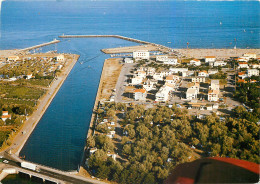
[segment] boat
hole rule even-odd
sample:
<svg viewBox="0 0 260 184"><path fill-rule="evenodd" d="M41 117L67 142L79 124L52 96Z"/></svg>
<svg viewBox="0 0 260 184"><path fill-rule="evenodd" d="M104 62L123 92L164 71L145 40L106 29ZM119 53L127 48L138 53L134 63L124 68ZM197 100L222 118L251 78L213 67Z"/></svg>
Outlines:
<svg viewBox="0 0 260 184"><path fill-rule="evenodd" d="M245 28L243 31L246 32Z"/></svg>
<svg viewBox="0 0 260 184"><path fill-rule="evenodd" d="M222 22L220 22L220 25L222 25Z"/></svg>

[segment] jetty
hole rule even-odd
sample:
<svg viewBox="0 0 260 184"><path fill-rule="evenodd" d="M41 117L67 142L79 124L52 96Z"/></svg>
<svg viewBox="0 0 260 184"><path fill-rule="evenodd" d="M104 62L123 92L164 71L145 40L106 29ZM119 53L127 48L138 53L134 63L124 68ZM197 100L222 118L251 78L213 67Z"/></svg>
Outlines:
<svg viewBox="0 0 260 184"><path fill-rule="evenodd" d="M178 57L182 57L182 54L178 52L172 48L162 45L154 43L141 40L132 38L119 35L62 35L58 37L61 38L99 38L97 37L106 38L116 38L125 40L137 43L150 45L156 47L158 47L158 51L165 53L169 53ZM104 51L105 49L101 50ZM115 52L118 53L120 52Z"/></svg>
<svg viewBox="0 0 260 184"><path fill-rule="evenodd" d="M21 52L28 51L43 47L48 45L55 44L60 42L60 40L54 39L55 40L45 43L44 43L37 45L33 46L18 50L19 51Z"/></svg>

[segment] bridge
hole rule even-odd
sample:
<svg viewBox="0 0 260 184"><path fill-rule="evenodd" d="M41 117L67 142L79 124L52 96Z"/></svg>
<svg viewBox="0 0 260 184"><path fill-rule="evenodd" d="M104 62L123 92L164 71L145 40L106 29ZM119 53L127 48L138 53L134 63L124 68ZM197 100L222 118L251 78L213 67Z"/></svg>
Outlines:
<svg viewBox="0 0 260 184"><path fill-rule="evenodd" d="M56 169L42 165L34 163L39 170L37 171L32 170L21 167L21 162L25 161L21 159L17 156L16 155L5 152L4 154L4 158L1 159L5 159L9 162L7 163L6 161L3 171L0 175L0 179L1 181L1 176L2 174L2 178L9 174L15 174L22 173L28 175L31 179L32 177L39 178L44 182L48 181L49 182L60 184L89 184L101 184L105 183L100 181L89 178L87 178L83 177L75 174L78 172L68 172Z"/></svg>

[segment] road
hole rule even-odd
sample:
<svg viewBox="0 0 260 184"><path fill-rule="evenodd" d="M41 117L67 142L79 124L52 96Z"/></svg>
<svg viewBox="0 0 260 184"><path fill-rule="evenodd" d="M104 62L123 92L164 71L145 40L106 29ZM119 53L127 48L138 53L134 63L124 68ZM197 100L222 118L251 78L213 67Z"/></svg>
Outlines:
<svg viewBox="0 0 260 184"><path fill-rule="evenodd" d="M39 172L28 169L21 167L21 162L24 160L19 159L17 156L6 153L5 152L3 160L4 159L9 161L9 162L5 164L4 168L10 168L10 166L14 167L15 168L19 171L29 174L35 174L35 176L40 175L42 175L48 178L54 178L52 179L57 180L64 181L65 183L80 184L95 184L99 183L104 184L104 182L96 180L89 178L82 177L74 174L71 174L68 172L63 171L51 168L41 165L35 164L40 170Z"/></svg>
<svg viewBox="0 0 260 184"><path fill-rule="evenodd" d="M125 90L125 85L127 84L126 80L127 82L127 76L131 74L130 72L134 67L135 64L133 63L126 63L128 64L124 64L122 68L119 76L118 79L116 86L116 89L115 102L120 102L124 101L122 99L123 94Z"/></svg>

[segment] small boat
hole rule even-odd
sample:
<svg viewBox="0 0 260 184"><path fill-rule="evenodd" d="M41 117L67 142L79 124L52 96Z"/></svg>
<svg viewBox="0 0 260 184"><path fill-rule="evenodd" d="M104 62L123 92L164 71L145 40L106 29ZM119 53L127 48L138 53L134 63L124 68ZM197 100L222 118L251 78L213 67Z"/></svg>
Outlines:
<svg viewBox="0 0 260 184"><path fill-rule="evenodd" d="M172 42L168 42L166 43L170 43Z"/></svg>
<svg viewBox="0 0 260 184"><path fill-rule="evenodd" d="M222 22L220 22L220 25L222 25Z"/></svg>
<svg viewBox="0 0 260 184"><path fill-rule="evenodd" d="M245 28L243 31L246 32Z"/></svg>

